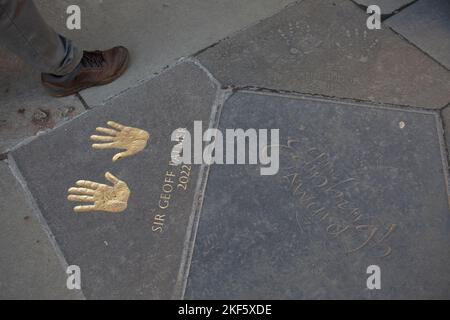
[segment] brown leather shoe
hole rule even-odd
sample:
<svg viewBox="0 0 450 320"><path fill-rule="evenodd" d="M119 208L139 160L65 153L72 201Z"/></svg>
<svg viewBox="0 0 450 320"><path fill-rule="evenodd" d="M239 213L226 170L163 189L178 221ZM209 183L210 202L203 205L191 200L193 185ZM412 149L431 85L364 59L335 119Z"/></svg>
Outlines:
<svg viewBox="0 0 450 320"><path fill-rule="evenodd" d="M125 47L119 46L105 51L96 51L92 52L84 51L83 57L80 63L74 71L67 75L61 76L57 76L50 74L42 74L41 78L43 86L46 88L50 95L57 97L62 97L71 95L88 88L107 84L112 82L122 75L127 68L129 61L129 52Z"/></svg>

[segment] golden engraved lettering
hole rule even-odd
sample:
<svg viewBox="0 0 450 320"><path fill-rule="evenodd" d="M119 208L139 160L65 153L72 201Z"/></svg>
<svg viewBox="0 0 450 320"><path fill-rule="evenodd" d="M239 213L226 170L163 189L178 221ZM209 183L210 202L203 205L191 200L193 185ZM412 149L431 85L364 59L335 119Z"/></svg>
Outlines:
<svg viewBox="0 0 450 320"><path fill-rule="evenodd" d="M178 182L177 188L186 191L187 189L187 187L190 181L190 177L192 168L192 166L184 165L182 167L182 171L180 172L180 176L178 180L179 184Z"/></svg>
<svg viewBox="0 0 450 320"><path fill-rule="evenodd" d="M167 200L160 200L159 203L159 208L165 210L163 209L167 209L169 206L169 201ZM162 195L161 196L162 198Z"/></svg>
<svg viewBox="0 0 450 320"><path fill-rule="evenodd" d="M172 184L169 184L167 183L163 185L163 192L167 193L171 193L173 191L173 187Z"/></svg>
<svg viewBox="0 0 450 320"><path fill-rule="evenodd" d="M169 200L171 199L171 195L169 194L161 194L160 197L160 199L165 200Z"/></svg>
<svg viewBox="0 0 450 320"><path fill-rule="evenodd" d="M156 215L154 219L154 226L161 226L161 228L164 224L165 219L165 215Z"/></svg>
<svg viewBox="0 0 450 320"><path fill-rule="evenodd" d="M156 215L154 219L153 225L152 227L152 231L155 232L163 232L162 226L163 227L164 225L165 215Z"/></svg>
<svg viewBox="0 0 450 320"><path fill-rule="evenodd" d="M161 188L162 193L160 195L158 205L159 210L165 213L168 213L170 209L171 203L173 201L174 191L180 189L180 185L182 186L181 190L186 191L190 180L189 177L190 176L192 167L185 165L180 166L176 164L169 160L169 166L177 168L181 166L181 170L178 177L175 171L167 170L164 177L164 181ZM166 214L155 214L152 225L152 232L163 233L164 231L163 227L165 226Z"/></svg>
<svg viewBox="0 0 450 320"><path fill-rule="evenodd" d="M172 177L168 176L167 175L164 181L167 183L174 183L174 180L172 180Z"/></svg>

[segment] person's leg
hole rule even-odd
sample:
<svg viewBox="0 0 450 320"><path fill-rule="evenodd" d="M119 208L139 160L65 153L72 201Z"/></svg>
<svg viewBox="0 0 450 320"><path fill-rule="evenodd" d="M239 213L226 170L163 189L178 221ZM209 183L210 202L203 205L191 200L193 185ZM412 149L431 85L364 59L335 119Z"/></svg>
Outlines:
<svg viewBox="0 0 450 320"><path fill-rule="evenodd" d="M73 71L79 64L83 55L83 51L75 47L71 41L59 35L44 21L32 0L0 0L0 45L5 46L24 60L42 72L57 75L65 75Z"/></svg>
<svg viewBox="0 0 450 320"><path fill-rule="evenodd" d="M41 80L43 85L51 95L59 97L71 95L88 88L107 84L115 80L123 74L127 68L129 61L129 52L125 47L117 46L109 50L88 52L80 50L73 46L71 41L57 34L53 29L48 26L39 13L32 0L0 0L0 45L6 46L24 60L42 72Z"/></svg>

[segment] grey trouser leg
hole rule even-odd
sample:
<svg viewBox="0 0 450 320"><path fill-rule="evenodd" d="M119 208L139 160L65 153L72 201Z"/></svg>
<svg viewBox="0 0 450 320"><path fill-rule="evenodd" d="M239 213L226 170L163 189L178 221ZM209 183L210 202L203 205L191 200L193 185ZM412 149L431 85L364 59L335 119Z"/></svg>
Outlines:
<svg viewBox="0 0 450 320"><path fill-rule="evenodd" d="M64 75L69 73L75 69L81 60L82 56L82 51L75 47L71 41L59 35L50 27L46 23L43 19L32 0L0 0L0 46L4 46L13 52L25 61L35 67L42 72L58 75Z"/></svg>

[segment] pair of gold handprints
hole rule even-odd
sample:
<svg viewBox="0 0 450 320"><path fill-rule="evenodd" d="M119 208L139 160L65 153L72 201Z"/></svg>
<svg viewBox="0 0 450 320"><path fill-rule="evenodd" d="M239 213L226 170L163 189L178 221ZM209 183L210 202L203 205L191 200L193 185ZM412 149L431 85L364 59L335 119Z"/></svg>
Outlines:
<svg viewBox="0 0 450 320"><path fill-rule="evenodd" d="M87 212L98 211L114 213L119 213L126 210L131 192L127 184L109 172L106 172L105 177L113 186L86 180L80 180L76 182L76 186L69 189L68 200L73 202L90 203L88 204L75 206L74 211L78 213ZM132 156L144 150L150 137L149 133L144 130L132 127L125 126L113 121L107 121L109 128L101 127L97 127L96 131L102 135L95 134L90 137L94 143L91 147L97 150L116 149L125 150L114 155L113 162Z"/></svg>

